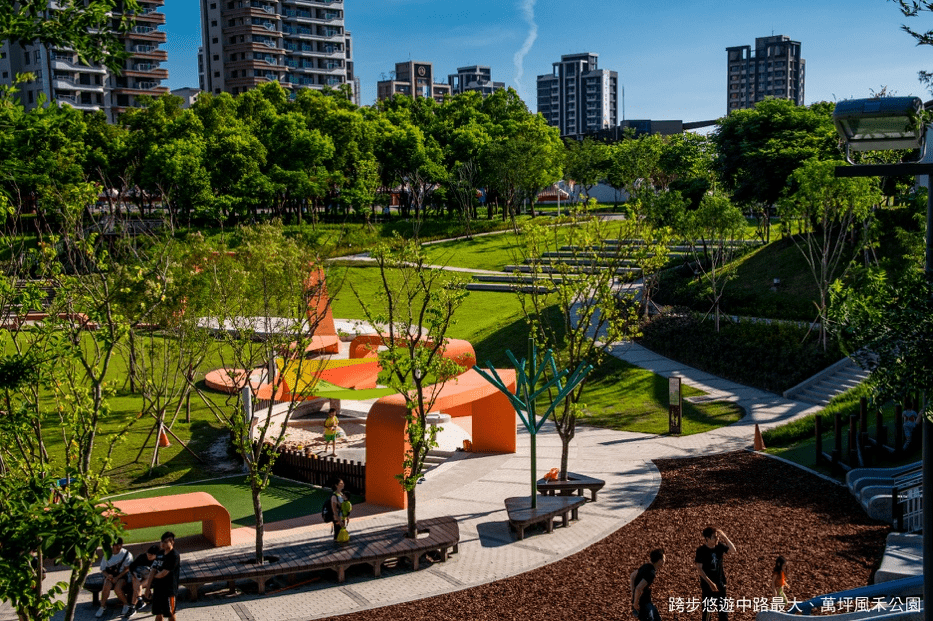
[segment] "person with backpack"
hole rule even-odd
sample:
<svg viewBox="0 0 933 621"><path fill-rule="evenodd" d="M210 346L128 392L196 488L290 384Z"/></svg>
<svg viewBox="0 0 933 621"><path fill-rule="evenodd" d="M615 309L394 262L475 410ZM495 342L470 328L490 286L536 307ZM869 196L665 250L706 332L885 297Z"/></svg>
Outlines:
<svg viewBox="0 0 933 621"><path fill-rule="evenodd" d="M344 482L341 478L335 477L332 487L332 493L322 508L322 517L325 522L329 522L333 524L334 541L343 542L347 542L349 537L346 530L352 506L344 492Z"/></svg>

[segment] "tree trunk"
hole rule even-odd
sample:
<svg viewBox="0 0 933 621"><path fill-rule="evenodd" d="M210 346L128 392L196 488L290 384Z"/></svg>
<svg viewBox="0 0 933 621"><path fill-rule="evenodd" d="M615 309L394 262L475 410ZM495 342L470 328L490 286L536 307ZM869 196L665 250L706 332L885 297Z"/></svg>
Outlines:
<svg viewBox="0 0 933 621"><path fill-rule="evenodd" d="M406 490L407 502L407 519L408 521L406 537L413 539L417 538L416 500L416 489Z"/></svg>
<svg viewBox="0 0 933 621"><path fill-rule="evenodd" d="M251 486L254 514L256 520L255 533L255 540L256 544L255 553L256 567L263 565L263 540L264 526L262 506L261 503L260 490L253 484Z"/></svg>

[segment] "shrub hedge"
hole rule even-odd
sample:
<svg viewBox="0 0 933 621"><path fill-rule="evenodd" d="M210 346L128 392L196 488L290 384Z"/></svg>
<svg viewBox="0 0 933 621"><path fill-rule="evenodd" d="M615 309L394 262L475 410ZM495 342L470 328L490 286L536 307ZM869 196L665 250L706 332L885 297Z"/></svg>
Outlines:
<svg viewBox="0 0 933 621"><path fill-rule="evenodd" d="M842 358L843 354L835 343L831 343L827 352L823 352L817 341L816 333L808 334L805 329L786 324L734 323L724 317L721 320L721 330L717 334L713 320L703 320L701 315L685 310L678 311L654 317L644 326L640 343L655 352L706 372L746 385L773 392L780 393L797 384Z"/></svg>

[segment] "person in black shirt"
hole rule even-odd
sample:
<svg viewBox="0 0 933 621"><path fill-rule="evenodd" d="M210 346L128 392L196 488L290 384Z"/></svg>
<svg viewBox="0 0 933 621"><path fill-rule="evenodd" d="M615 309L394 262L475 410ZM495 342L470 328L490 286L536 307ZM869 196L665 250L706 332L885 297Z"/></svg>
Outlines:
<svg viewBox="0 0 933 621"><path fill-rule="evenodd" d="M161 539L161 552L153 562L151 570L151 583L153 592L152 605L152 612L155 616L156 621L163 621L163 616L168 617L169 621L175 621L175 608L180 570L180 555L174 548L174 532L165 532Z"/></svg>
<svg viewBox="0 0 933 621"><path fill-rule="evenodd" d="M633 611L640 621L660 621L658 610L651 600L651 587L656 577L657 572L663 567L666 559L663 549L658 548L651 551L649 557L651 562L643 565L631 575L630 585L632 590L632 601Z"/></svg>
<svg viewBox="0 0 933 621"><path fill-rule="evenodd" d="M123 615L127 619L135 615L136 611L140 609L142 605L140 598L143 587L145 586L147 591L146 598L149 599L149 578L151 567L161 550L160 545L152 545L145 554L141 554L134 559L129 568L129 573L132 579L132 589L131 609Z"/></svg>
<svg viewBox="0 0 933 621"><path fill-rule="evenodd" d="M705 542L696 550L695 563L700 576L700 583L702 595L702 621L710 621L713 612L718 612L718 621L727 621L728 613L725 606L726 590L726 578L723 565L724 555L730 552L734 553L736 549L734 545L722 531L708 526L702 533Z"/></svg>

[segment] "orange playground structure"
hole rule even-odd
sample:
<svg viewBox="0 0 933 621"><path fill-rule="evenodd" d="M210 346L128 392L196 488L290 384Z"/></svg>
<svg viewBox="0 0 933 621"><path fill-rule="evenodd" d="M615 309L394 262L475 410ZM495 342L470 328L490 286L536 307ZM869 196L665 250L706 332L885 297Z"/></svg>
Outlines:
<svg viewBox="0 0 933 621"><path fill-rule="evenodd" d="M124 514L118 516L127 530L202 521L202 534L217 547L231 546L231 520L229 512L212 496L204 491L191 493L151 498L116 501L112 504Z"/></svg>

